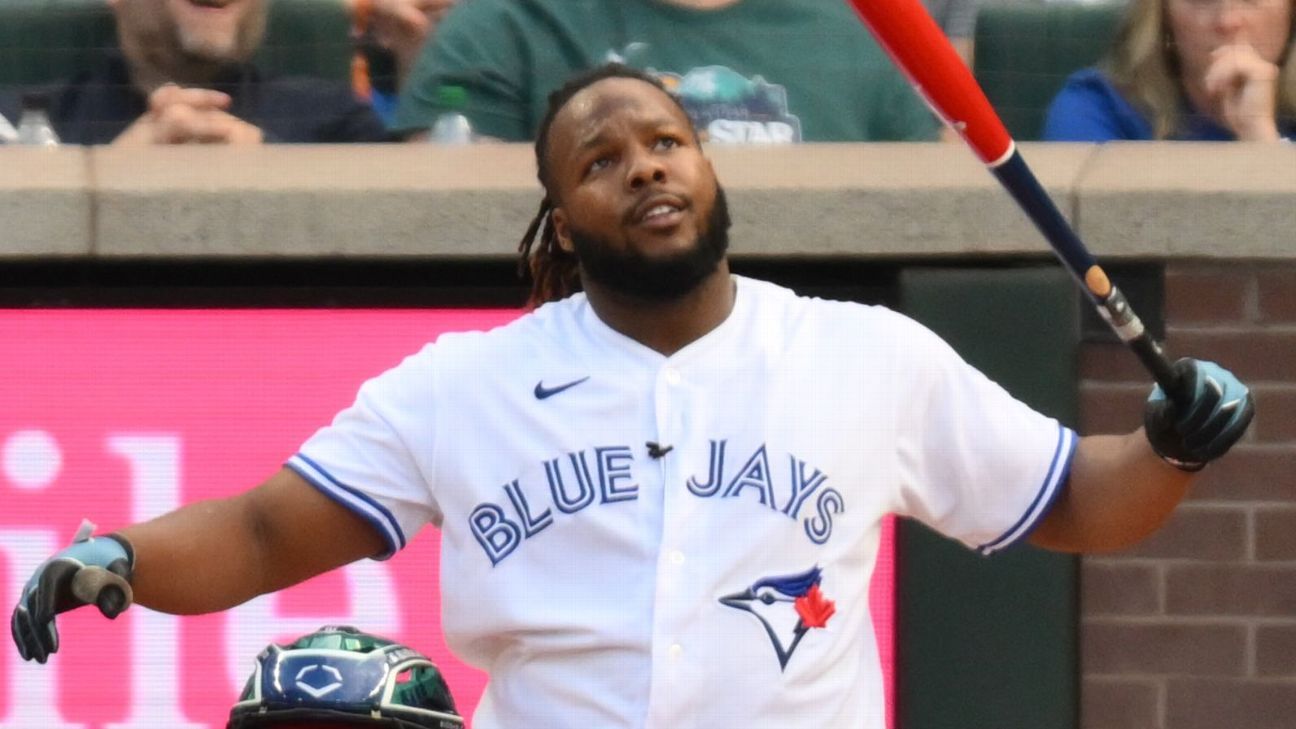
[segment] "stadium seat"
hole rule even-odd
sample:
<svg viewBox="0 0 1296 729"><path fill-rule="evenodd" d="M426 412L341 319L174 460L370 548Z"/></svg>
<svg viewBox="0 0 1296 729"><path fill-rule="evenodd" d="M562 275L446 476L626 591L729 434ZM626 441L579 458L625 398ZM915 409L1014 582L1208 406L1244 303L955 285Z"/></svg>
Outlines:
<svg viewBox="0 0 1296 729"><path fill-rule="evenodd" d="M0 87L54 83L71 77L93 62L97 50L116 47L113 17L104 0L0 0ZM351 50L349 35L350 18L344 0L272 0L266 40L257 60L267 72L282 75L311 75L342 80L348 79Z"/></svg>
<svg viewBox="0 0 1296 729"><path fill-rule="evenodd" d="M1050 3L1042 5L1010 4L983 6L978 16L975 38L974 74L1012 135L1019 140L1038 140L1047 106L1070 73L1095 63L1107 52L1125 3L1103 3L1097 4Z"/></svg>

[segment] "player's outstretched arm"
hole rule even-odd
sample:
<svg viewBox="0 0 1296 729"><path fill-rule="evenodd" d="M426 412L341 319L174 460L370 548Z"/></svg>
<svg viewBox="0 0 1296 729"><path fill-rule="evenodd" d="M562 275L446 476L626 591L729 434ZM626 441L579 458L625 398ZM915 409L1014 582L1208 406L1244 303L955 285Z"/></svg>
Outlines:
<svg viewBox="0 0 1296 729"><path fill-rule="evenodd" d="M379 534L361 519L317 490L292 471L285 468L256 488L231 498L199 502L107 536L78 535L78 540L43 563L28 581L11 618L11 632L22 658L42 662L59 649L55 615L89 604L96 604L105 615L113 618L133 602L168 613L193 614L223 610L265 593L273 592L352 561L380 553L385 547Z"/></svg>
<svg viewBox="0 0 1296 729"><path fill-rule="evenodd" d="M1249 389L1228 371L1211 362L1183 358L1174 364L1190 396L1182 408L1169 401L1159 387L1154 388L1145 408L1145 427L1125 436L1090 436L1080 439L1067 486L1030 540L1039 547L1071 552L1108 551L1130 546L1160 528L1184 495L1194 474L1223 454L1243 436L1254 414L1254 402Z"/></svg>

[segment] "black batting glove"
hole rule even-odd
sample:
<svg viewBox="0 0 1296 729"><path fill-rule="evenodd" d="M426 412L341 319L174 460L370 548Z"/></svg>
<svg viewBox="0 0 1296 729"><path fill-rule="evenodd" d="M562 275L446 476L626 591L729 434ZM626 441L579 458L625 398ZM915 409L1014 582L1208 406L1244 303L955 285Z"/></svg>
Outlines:
<svg viewBox="0 0 1296 729"><path fill-rule="evenodd" d="M1144 415L1145 431L1153 450L1167 462L1183 470L1196 471L1225 453L1242 437L1254 415L1254 399L1248 387L1229 371L1212 362L1186 358L1174 363L1173 367L1180 379L1185 397L1181 404L1168 399L1160 386L1154 388L1148 399Z"/></svg>
<svg viewBox="0 0 1296 729"><path fill-rule="evenodd" d="M57 614L89 604L95 604L105 617L114 618L130 605L133 598L130 582L134 559L133 549L125 538L115 534L98 537L89 536L94 526L84 521L72 545L60 551L38 567L24 587L11 619L11 631L20 656L24 659L45 663L50 655L58 650L59 640L54 618Z"/></svg>

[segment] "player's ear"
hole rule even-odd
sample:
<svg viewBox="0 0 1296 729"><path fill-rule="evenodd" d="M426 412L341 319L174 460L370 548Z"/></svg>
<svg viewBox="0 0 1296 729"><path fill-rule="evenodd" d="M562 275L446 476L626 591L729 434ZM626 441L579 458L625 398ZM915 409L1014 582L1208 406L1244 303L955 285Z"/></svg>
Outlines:
<svg viewBox="0 0 1296 729"><path fill-rule="evenodd" d="M569 254L575 253L575 246L571 239L569 223L564 208L560 207L554 207L550 214L557 242L560 249Z"/></svg>

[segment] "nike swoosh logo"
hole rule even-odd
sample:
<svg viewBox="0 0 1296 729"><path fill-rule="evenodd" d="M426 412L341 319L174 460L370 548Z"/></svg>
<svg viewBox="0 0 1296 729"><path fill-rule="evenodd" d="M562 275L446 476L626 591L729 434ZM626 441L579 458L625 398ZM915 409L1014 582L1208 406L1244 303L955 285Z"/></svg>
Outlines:
<svg viewBox="0 0 1296 729"><path fill-rule="evenodd" d="M590 376L586 376L576 380L560 385L553 387L545 387L543 381L537 382L534 391L534 395L537 400L543 400L576 386L588 380Z"/></svg>

